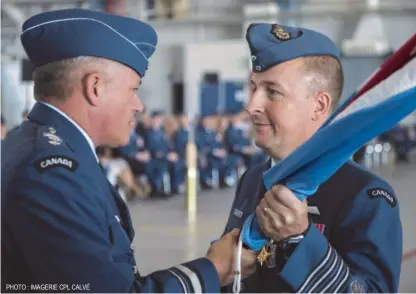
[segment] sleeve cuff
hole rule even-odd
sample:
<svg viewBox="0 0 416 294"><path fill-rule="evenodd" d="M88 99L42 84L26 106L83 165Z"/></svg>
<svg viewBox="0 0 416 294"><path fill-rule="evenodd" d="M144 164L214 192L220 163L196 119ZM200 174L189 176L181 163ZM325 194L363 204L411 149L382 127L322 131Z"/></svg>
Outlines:
<svg viewBox="0 0 416 294"><path fill-rule="evenodd" d="M169 271L178 279L184 289L184 292L191 293L220 293L220 283L218 275L214 266L208 259L204 258L193 260L193 261L172 267Z"/></svg>
<svg viewBox="0 0 416 294"><path fill-rule="evenodd" d="M349 275L349 269L342 259L337 253L329 244L327 240L314 225L311 225L304 239L301 241L285 264L280 274L283 280L297 292L336 292L347 282Z"/></svg>

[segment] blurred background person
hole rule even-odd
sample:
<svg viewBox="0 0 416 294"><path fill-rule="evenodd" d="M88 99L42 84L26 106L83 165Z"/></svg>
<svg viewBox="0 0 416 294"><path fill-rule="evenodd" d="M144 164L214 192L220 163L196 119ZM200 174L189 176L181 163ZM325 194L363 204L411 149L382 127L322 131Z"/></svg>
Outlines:
<svg viewBox="0 0 416 294"><path fill-rule="evenodd" d="M2 114L1 119L1 139L4 139L6 136L8 131L6 122Z"/></svg>
<svg viewBox="0 0 416 294"><path fill-rule="evenodd" d="M148 196L150 191L140 185L136 180L127 162L123 159L117 156L116 150L108 147L97 147L96 150L101 166L109 181L116 189L120 194L125 202L130 201L136 198L144 198Z"/></svg>
<svg viewBox="0 0 416 294"><path fill-rule="evenodd" d="M168 185L171 193L175 194L179 193L183 193L184 189L185 167L185 161L179 157L178 153L174 150L173 143L166 133L165 129L162 126L164 122L164 113L161 111L156 111L152 113L150 127L146 133L146 139L148 143L149 151L155 161L167 168L170 183L166 184L166 179L164 185Z"/></svg>

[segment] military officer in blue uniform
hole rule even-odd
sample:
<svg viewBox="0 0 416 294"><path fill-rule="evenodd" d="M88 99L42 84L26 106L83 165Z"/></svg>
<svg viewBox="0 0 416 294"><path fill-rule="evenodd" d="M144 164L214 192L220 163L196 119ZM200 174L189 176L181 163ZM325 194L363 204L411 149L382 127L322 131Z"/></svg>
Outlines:
<svg viewBox="0 0 416 294"><path fill-rule="evenodd" d="M117 150L120 156L127 160L134 174L139 176L144 174L150 182L152 189L152 193L155 194L162 193L163 189L163 173L168 171L166 165L156 160L152 159L150 152L146 149L145 139L133 129L131 132L130 139L129 143L125 146L118 148Z"/></svg>
<svg viewBox="0 0 416 294"><path fill-rule="evenodd" d="M201 177L202 182L209 186L213 184L213 181L217 180L219 184L224 184L231 187L235 181L237 167L238 161L238 157L231 155L230 157L222 141L219 137L217 132L211 127L209 121L215 117L208 115L201 118L200 123L197 129L196 140L199 153L206 159L206 165L202 168ZM219 175L215 175L217 171Z"/></svg>
<svg viewBox="0 0 416 294"><path fill-rule="evenodd" d="M402 229L399 212L399 205L393 189L386 181L352 162L348 162L340 169L311 196L305 201L300 201L295 194L283 185L277 185L266 192L263 184L262 173L280 160L286 157L318 130L337 106L343 87L343 77L339 51L333 42L325 35L308 29L272 24L259 23L248 26L246 37L251 52L252 68L250 96L247 109L251 116L255 131L255 143L270 155L270 161L247 170L240 180L225 231L242 227L244 220L255 211L262 232L271 240L259 253L256 273L242 280L241 288L243 292L298 292L302 293L341 292L363 293L370 292L398 292L402 253ZM230 287L225 287L223 291L229 291Z"/></svg>
<svg viewBox="0 0 416 294"><path fill-rule="evenodd" d="M186 168L184 159L180 158L174 148L173 143L167 136L165 132L161 127L163 119L163 112L159 111L152 112L151 127L147 130L146 135L148 147L153 159L167 167L171 181L171 189L173 193L183 192L184 188L184 184L185 170Z"/></svg>
<svg viewBox="0 0 416 294"><path fill-rule="evenodd" d="M134 124L134 117L143 107L137 96L137 91L145 74L149 59L156 48L157 36L153 28L138 20L89 10L72 9L46 12L29 18L23 25L21 40L26 53L34 65L34 95L37 102L24 123L2 141L1 223L2 265L1 280L2 292L31 292L38 285L49 285L49 292L67 292L74 291L119 293L124 292L218 292L220 286L230 282L233 274L233 259L238 230L234 231L212 245L205 257L143 276L137 270L133 245L134 231L128 209L120 197L105 177L99 166L95 148L101 146L119 147L127 144ZM244 251L249 261L244 264L244 274L248 275L255 256L249 251Z"/></svg>
<svg viewBox="0 0 416 294"><path fill-rule="evenodd" d="M410 162L410 153L416 144L410 139L409 134L409 128L405 126L398 124L390 130L384 134L383 138L379 138L385 141L390 141L394 149L396 156L396 161L399 163Z"/></svg>
<svg viewBox="0 0 416 294"><path fill-rule="evenodd" d="M178 118L179 125L173 136L174 150L179 154L180 158L185 159L186 153L186 147L188 142L189 130L189 122L188 118L185 114L181 114Z"/></svg>
<svg viewBox="0 0 416 294"><path fill-rule="evenodd" d="M242 157L247 168L251 168L255 165L265 161L266 159L263 153L256 150L252 144L249 138L245 135L243 130L237 126L241 121L241 113L235 113L230 115L230 122L225 132L224 141L226 145L229 152L238 156Z"/></svg>

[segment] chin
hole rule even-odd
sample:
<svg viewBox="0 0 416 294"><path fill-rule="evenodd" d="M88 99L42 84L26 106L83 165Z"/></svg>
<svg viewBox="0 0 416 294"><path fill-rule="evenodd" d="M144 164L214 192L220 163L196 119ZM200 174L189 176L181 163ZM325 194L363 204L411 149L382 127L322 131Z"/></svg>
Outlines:
<svg viewBox="0 0 416 294"><path fill-rule="evenodd" d="M130 141L130 136L126 136L128 137L120 138L118 143L117 145L119 146L117 147L122 147L128 145L128 144Z"/></svg>
<svg viewBox="0 0 416 294"><path fill-rule="evenodd" d="M111 141L105 145L112 148L117 148L126 146L129 142L130 140L130 136L127 136L121 137L119 133L117 137L113 137Z"/></svg>
<svg viewBox="0 0 416 294"><path fill-rule="evenodd" d="M270 141L270 137L268 135L264 134L256 133L254 137L254 141L255 145L259 147L260 148L265 148L269 145Z"/></svg>

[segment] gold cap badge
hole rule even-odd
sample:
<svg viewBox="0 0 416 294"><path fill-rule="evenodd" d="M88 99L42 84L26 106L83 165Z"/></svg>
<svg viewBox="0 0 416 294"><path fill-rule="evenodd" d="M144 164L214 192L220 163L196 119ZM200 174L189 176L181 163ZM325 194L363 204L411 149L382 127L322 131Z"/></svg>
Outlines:
<svg viewBox="0 0 416 294"><path fill-rule="evenodd" d="M284 30L283 28L276 24L274 24L272 25L271 34L277 38L278 40L285 41L289 40L293 37L291 37L291 33Z"/></svg>

